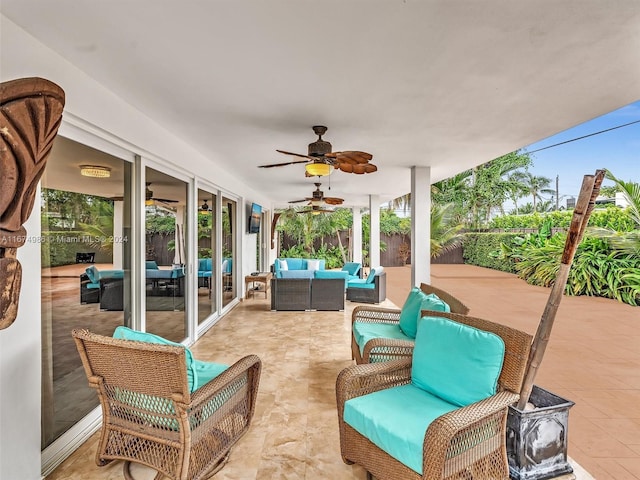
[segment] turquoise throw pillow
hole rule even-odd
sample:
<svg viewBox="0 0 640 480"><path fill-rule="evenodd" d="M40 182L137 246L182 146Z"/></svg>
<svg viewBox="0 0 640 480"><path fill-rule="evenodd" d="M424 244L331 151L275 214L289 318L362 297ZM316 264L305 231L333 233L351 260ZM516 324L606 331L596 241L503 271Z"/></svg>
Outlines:
<svg viewBox="0 0 640 480"><path fill-rule="evenodd" d="M113 333L113 338L136 341L156 344L176 346L181 347L185 349L186 365L189 388L192 393L198 388L198 375L195 362L191 351L182 344L173 342L153 334L144 332L136 331L124 326L118 326Z"/></svg>
<svg viewBox="0 0 640 480"><path fill-rule="evenodd" d="M384 270L384 266L379 266L371 269L369 274L366 280L366 283L373 283L376 275L381 275Z"/></svg>
<svg viewBox="0 0 640 480"><path fill-rule="evenodd" d="M493 333L480 330L448 319L436 317L424 317L419 323L414 350L411 376L412 384L449 402L459 406L465 406L495 395L497 388L497 382L502 369L505 351L505 347L502 338Z"/></svg>
<svg viewBox="0 0 640 480"><path fill-rule="evenodd" d="M420 313L420 306L421 306L424 294L418 287L413 287L410 291L405 301L401 310L399 322L400 328L404 334L413 339L415 338L417 330L417 324Z"/></svg>
<svg viewBox="0 0 640 480"><path fill-rule="evenodd" d="M404 334L412 338L416 337L418 321L420 320L422 310L429 310L445 312L451 311L449 305L434 294L425 294L419 287L413 287L410 292L401 310L400 319L400 327Z"/></svg>

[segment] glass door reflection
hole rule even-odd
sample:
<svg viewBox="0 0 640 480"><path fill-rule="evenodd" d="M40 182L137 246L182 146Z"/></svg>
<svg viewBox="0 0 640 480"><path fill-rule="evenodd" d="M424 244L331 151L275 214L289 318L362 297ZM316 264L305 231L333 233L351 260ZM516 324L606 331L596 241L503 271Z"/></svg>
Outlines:
<svg viewBox="0 0 640 480"><path fill-rule="evenodd" d="M222 261L221 265L222 277L222 305L223 307L230 303L236 296L237 284L234 265L236 258L235 238L236 232L236 227L235 222L237 205L235 201L228 198L222 197Z"/></svg>
<svg viewBox="0 0 640 480"><path fill-rule="evenodd" d="M199 188L198 193L197 234L197 248L198 266L197 275L198 279L197 310L198 325L200 324L217 311L216 301L217 283L216 270L215 266L219 263L215 260L216 254L216 230L215 225L216 195Z"/></svg>
<svg viewBox="0 0 640 480"><path fill-rule="evenodd" d="M146 238L145 265L146 331L153 333L179 343L188 336L187 319L185 304L187 282L185 274L186 252L185 233L188 183L151 168L147 167L145 173L146 182L145 201L145 216Z"/></svg>

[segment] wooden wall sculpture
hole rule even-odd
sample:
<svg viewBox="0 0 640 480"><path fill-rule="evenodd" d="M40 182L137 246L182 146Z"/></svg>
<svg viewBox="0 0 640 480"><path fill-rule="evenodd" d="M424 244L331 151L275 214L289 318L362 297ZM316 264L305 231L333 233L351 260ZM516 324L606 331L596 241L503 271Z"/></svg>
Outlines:
<svg viewBox="0 0 640 480"><path fill-rule="evenodd" d="M59 86L47 80L39 78L24 78L0 83L0 330L10 326L16 319L20 294L22 271L21 266L16 257L18 248L25 244L27 238L26 231L23 225L31 213L34 204L37 185L44 171L45 165L60 124L65 100L65 93Z"/></svg>

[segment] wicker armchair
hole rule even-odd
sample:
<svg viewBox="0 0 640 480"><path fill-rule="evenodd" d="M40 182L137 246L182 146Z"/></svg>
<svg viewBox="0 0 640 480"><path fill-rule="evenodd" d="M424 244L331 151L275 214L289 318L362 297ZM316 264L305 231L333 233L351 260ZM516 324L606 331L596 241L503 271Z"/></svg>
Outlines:
<svg viewBox="0 0 640 480"><path fill-rule="evenodd" d="M464 315L448 313L437 313L442 317L499 335L505 343L504 361L499 375L497 391L495 395L448 412L434 419L427 428L422 445L422 459L416 458L416 462L423 467L421 475L383 450L344 421L345 402L351 399L399 386L412 384L412 358L374 364L356 365L344 369L337 378L336 389L341 451L343 461L348 464L359 464L367 470L369 480L372 474L379 480L412 479L509 479L509 473L505 442L507 437L505 432L508 407L518 400L532 339L529 334L485 320ZM376 405L376 411L388 412L390 406ZM418 405L418 415L424 415L424 407Z"/></svg>
<svg viewBox="0 0 640 480"><path fill-rule="evenodd" d="M185 361L186 349L182 347L116 339L95 334L85 330L73 330L73 334L90 386L96 389L102 408L102 429L95 462L101 467L115 460L124 460L124 475L127 480L132 480L129 468L132 461L157 470L156 480L166 477L176 480L199 480L208 478L224 467L231 448L248 429L253 415L261 370L261 360L253 355L244 357L216 377L193 392L190 391Z"/></svg>
<svg viewBox="0 0 640 480"><path fill-rule="evenodd" d="M395 360L412 357L414 342L409 340L404 340L385 338L378 338L368 341L361 352L352 329L352 358L359 364ZM369 306L357 306L352 313L352 325L356 322L385 323L399 325L401 310ZM470 309L454 296L445 291L423 282L419 288L426 294L434 294L448 304L452 313L467 314Z"/></svg>

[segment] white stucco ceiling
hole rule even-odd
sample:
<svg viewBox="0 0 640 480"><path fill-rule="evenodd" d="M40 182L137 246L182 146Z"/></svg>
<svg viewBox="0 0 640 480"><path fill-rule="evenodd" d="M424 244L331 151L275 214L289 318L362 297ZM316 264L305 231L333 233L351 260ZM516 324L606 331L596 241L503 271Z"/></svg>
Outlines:
<svg viewBox="0 0 640 480"><path fill-rule="evenodd" d="M0 9L5 16L132 105L191 144L211 159L239 172L245 181L280 205L312 194L314 178L305 178L303 165L259 170L258 165L296 159L276 153L276 148L306 154L307 144L316 139L310 126L319 124L329 126L324 139L332 142L334 151L355 149L369 152L380 171L365 176L333 172L330 192L326 177L322 179L325 195L345 198L348 205L367 204L368 193L387 201L410 191L410 166L431 166L434 182L640 99L640 0L551 0L547 1L477 0L368 0L241 0L229 1L175 0L85 1L77 0L2 0ZM577 176L587 174L576 165Z"/></svg>

